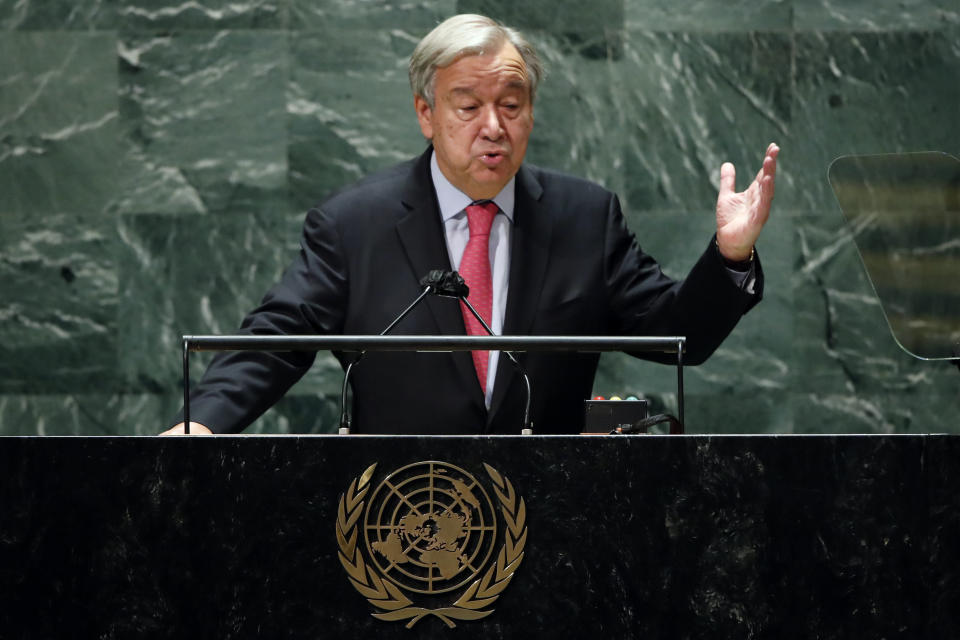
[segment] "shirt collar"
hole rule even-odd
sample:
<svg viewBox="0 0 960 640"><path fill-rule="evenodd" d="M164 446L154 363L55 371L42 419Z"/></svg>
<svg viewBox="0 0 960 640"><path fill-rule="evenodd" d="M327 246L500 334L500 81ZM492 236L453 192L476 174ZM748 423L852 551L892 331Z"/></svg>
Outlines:
<svg viewBox="0 0 960 640"><path fill-rule="evenodd" d="M438 165L435 152L431 152L431 175L437 196L442 220L445 222L466 209L473 201L472 199L457 188L443 174ZM512 223L513 219L515 199L515 188L516 176L514 176L496 196L492 199Z"/></svg>

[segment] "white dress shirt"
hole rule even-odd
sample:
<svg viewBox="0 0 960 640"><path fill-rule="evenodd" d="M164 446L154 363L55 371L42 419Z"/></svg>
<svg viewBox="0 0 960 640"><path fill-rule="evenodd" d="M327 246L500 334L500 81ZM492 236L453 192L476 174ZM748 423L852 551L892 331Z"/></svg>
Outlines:
<svg viewBox="0 0 960 640"><path fill-rule="evenodd" d="M494 218L490 232L489 247L493 293L492 316L489 320L490 327L497 336L502 333L504 316L507 298L510 257L510 244L515 202L515 177L492 199L500 210ZM431 158L431 174L438 200L451 267L457 271L469 238L469 228L465 208L474 201L448 181L440 170L434 153ZM489 355L489 365L485 391L485 405L490 408L499 355L499 351L491 351Z"/></svg>

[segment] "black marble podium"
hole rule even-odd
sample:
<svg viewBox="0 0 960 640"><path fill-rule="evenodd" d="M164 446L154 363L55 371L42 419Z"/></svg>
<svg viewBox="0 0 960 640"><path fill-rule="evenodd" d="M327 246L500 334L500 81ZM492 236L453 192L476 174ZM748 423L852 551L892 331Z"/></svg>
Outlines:
<svg viewBox="0 0 960 640"><path fill-rule="evenodd" d="M959 438L955 436L653 436L379 437L345 436L279 437L242 436L207 438L0 438L0 637L7 638L630 638L960 638L960 503ZM376 609L351 585L340 561L336 525L340 501L363 471L376 461L376 474L426 460L446 461L487 481L485 462L508 479L526 505L524 557L487 618L448 625L432 615L410 627L373 618Z"/></svg>

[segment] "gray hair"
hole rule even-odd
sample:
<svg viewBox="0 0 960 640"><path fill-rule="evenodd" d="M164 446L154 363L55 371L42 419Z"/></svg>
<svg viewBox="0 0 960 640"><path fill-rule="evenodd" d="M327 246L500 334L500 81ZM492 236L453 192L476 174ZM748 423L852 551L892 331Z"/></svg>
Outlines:
<svg viewBox="0 0 960 640"><path fill-rule="evenodd" d="M410 58L409 77L414 96L422 97L430 107L434 107L434 84L436 69L448 66L464 56L478 55L495 52L506 42L511 43L520 54L524 62L529 80L531 103L535 97L537 87L544 74L542 63L532 46L519 32L485 16L473 14L463 14L449 18L436 27L420 41Z"/></svg>

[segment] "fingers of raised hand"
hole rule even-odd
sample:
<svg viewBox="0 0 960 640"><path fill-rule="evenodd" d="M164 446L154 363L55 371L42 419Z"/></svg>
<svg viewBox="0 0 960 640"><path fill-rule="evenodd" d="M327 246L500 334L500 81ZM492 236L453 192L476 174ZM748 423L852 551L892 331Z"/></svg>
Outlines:
<svg viewBox="0 0 960 640"><path fill-rule="evenodd" d="M769 146L765 155L762 167L762 172L766 175L773 177L776 173L777 159L780 149L775 143L771 143Z"/></svg>
<svg viewBox="0 0 960 640"><path fill-rule="evenodd" d="M765 200L772 200L774 193L775 177L777 165L777 156L779 152L779 148L775 143L771 143L764 159L760 178L762 194Z"/></svg>
<svg viewBox="0 0 960 640"><path fill-rule="evenodd" d="M726 162L722 164L720 172L720 192L721 196L734 193L735 191L736 172L733 164L729 162Z"/></svg>

